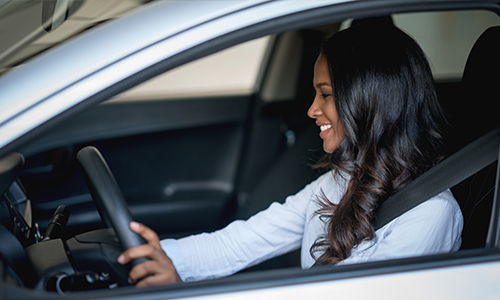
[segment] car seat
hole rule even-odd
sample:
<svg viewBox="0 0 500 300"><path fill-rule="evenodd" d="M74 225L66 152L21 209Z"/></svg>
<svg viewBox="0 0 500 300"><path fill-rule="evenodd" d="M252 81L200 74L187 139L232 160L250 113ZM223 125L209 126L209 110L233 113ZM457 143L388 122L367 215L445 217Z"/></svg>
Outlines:
<svg viewBox="0 0 500 300"><path fill-rule="evenodd" d="M500 26L489 28L478 38L469 55L462 78L463 97L455 102L455 114L451 122L453 133L452 132L453 147L457 150L500 125L500 119L496 114L497 109L498 95L495 91L500 81L500 32ZM451 189L457 200L462 210L464 218L464 227L462 235L462 249L477 248L486 246L486 239L491 215L497 169L497 161Z"/></svg>

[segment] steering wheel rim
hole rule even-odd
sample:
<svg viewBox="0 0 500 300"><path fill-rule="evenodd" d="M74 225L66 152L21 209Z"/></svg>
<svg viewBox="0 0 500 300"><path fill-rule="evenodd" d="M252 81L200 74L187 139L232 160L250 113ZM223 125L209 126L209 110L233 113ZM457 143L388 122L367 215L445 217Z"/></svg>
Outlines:
<svg viewBox="0 0 500 300"><path fill-rule="evenodd" d="M129 227L130 222L133 221L132 215L129 209L125 199L111 171L104 158L97 148L91 146L87 146L79 151L76 158L79 162L85 178L88 187L101 218L106 226L114 229L124 250L146 243L146 241L139 235L133 232ZM146 260L146 258L131 261L131 265L134 266Z"/></svg>

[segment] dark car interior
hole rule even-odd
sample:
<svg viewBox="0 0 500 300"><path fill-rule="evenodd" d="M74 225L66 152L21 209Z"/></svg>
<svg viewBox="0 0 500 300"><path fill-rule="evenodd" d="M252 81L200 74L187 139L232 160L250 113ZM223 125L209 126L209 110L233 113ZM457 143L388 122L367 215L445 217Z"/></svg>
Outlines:
<svg viewBox="0 0 500 300"><path fill-rule="evenodd" d="M89 231L105 228L90 194L77 159L78 150L90 145L99 149L113 173L134 218L156 230L161 238L176 238L196 233L216 230L237 219L246 219L275 201L283 202L287 195L293 194L320 175L321 171L310 167L323 153L317 127L306 115L313 93L311 85L313 65L324 35L340 30L341 23L278 34L268 48L259 89L247 95L199 97L161 100L107 101L63 123L27 144L15 155L1 161L0 167L6 166L0 175L0 186L6 193L0 208L2 240L13 231L21 242L21 248L6 250L0 244L0 253L17 253L3 259L14 272L5 271L14 283L42 289L55 283L40 282L40 278L50 273L36 250L29 250L35 239L49 236L49 226L54 238L37 244L59 244L65 241L80 255L78 268L82 272L93 259L87 255L86 240L100 240L107 250L107 257L116 257L120 250L116 237L107 229L94 236L84 235ZM448 156L500 125L495 112L496 102L495 85L500 79L500 27L493 27L484 31L472 48L461 79L436 82L436 91L448 118L449 128L445 137L445 151ZM463 249L487 247L487 238L498 168L495 162L451 189L464 212ZM292 55L298 77L275 89L291 88L291 98L269 101L263 92L278 74L283 75L288 63L277 63L291 44L296 51ZM299 267L299 252L295 251L243 271L291 267ZM14 278L18 270L33 270L28 277ZM116 269L113 265L108 273L126 273L126 269ZM118 274L117 285L127 285ZM34 265L28 262L28 257L40 261ZM54 220L64 225L53 229ZM99 261L92 265L97 268L103 262Z"/></svg>
<svg viewBox="0 0 500 300"><path fill-rule="evenodd" d="M498 69L500 65L500 59L497 54L500 49L500 26L495 26L487 29L478 39L471 50L465 67L461 85L462 92L458 99L462 102L461 109L451 108L453 99L448 99L448 103L444 102L445 107L450 111L449 120L453 129L449 144L453 151L464 146L466 142L472 141L489 131L499 126L500 122L495 116L495 110L497 97L494 89L495 83L500 80ZM484 247L490 219L496 179L497 161L462 183L454 187L452 191L461 206L464 217L464 223L462 249ZM469 99L476 99L474 105L468 105Z"/></svg>

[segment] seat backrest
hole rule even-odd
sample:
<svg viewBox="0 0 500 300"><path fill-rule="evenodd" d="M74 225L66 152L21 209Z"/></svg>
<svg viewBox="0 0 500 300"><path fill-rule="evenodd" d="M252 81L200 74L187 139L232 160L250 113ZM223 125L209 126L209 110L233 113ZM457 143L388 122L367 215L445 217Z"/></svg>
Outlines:
<svg viewBox="0 0 500 300"><path fill-rule="evenodd" d="M457 100L456 105L462 106L457 110L460 115L455 115L452 124L455 147L459 148L472 141L500 125L500 119L497 114L500 95L497 91L500 83L500 26L489 28L478 38L469 55L462 79L463 97ZM464 228L462 236L462 249L477 248L485 245L492 207L497 169L497 161L453 188L453 193L458 201L464 216Z"/></svg>
<svg viewBox="0 0 500 300"><path fill-rule="evenodd" d="M473 121L478 122L472 126L468 126L466 122L462 122L463 126L474 128L473 139L477 138L500 125L500 119L497 112L500 98L499 88L500 80L500 26L488 28L478 39L471 50L464 71L462 81L465 96L464 103L467 106L467 110L475 114Z"/></svg>

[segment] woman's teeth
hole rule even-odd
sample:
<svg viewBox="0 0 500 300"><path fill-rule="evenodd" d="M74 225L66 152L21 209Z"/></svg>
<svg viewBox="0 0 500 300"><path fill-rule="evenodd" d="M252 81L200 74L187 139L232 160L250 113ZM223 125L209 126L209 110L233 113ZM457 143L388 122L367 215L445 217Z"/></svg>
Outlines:
<svg viewBox="0 0 500 300"><path fill-rule="evenodd" d="M321 131L324 131L332 127L331 125L321 125L320 128Z"/></svg>

